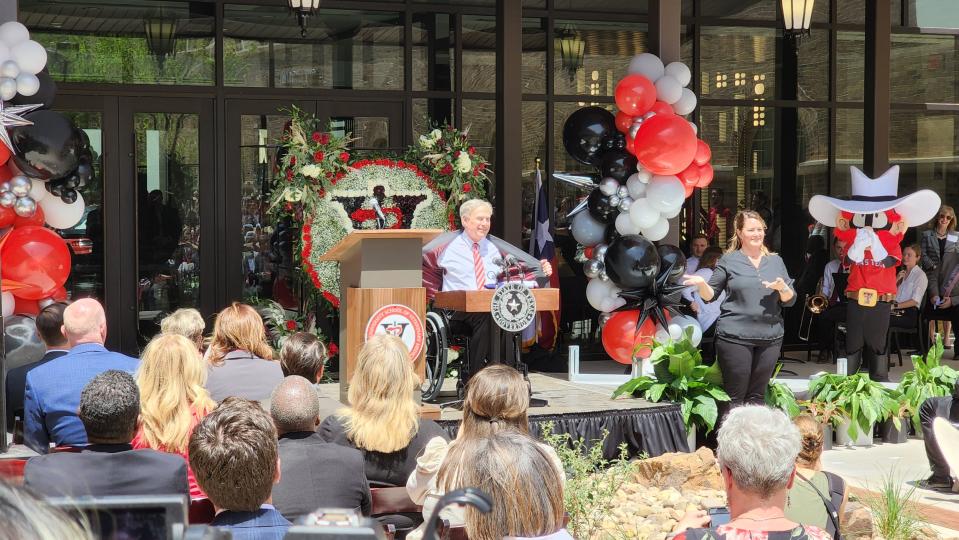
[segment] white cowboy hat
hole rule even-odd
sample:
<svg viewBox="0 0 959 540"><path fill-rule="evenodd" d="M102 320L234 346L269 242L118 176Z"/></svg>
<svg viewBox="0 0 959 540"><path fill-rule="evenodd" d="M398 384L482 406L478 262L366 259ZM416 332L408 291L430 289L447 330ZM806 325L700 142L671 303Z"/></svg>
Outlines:
<svg viewBox="0 0 959 540"><path fill-rule="evenodd" d="M941 198L934 192L926 188L903 197L898 197L899 165L892 167L876 179L871 179L854 166L850 166L851 176L851 198L841 199L817 194L811 198L808 205L809 213L820 223L832 227L842 211L854 213L874 213L894 209L911 226L920 225L932 219L938 211L941 204Z"/></svg>

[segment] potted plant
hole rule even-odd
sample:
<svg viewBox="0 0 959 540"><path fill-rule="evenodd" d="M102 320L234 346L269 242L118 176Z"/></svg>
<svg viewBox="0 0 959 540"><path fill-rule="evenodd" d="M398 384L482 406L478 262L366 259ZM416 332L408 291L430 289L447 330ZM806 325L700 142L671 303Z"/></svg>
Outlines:
<svg viewBox="0 0 959 540"><path fill-rule="evenodd" d="M888 416L890 409L888 402L891 398L887 389L881 384L869 379L868 374L858 373L849 375L824 374L812 380L809 387L810 401L830 402L834 403L842 418L837 433L837 442L841 444L852 444L858 446L871 446L874 425Z"/></svg>
<svg viewBox="0 0 959 540"><path fill-rule="evenodd" d="M880 426L880 434L884 443L900 444L904 443L908 440L909 430L909 422L903 423L903 420L908 420L913 414L913 410L908 399L902 394L896 390L888 391L889 398L887 401L887 416Z"/></svg>
<svg viewBox="0 0 959 540"><path fill-rule="evenodd" d="M800 412L800 407L792 390L785 384L777 381L776 378L783 364L778 364L772 377L767 387L765 395L765 403L771 407L781 409L791 418L796 417Z"/></svg>
<svg viewBox="0 0 959 540"><path fill-rule="evenodd" d="M819 422L823 430L823 450L832 450L834 428L840 418L835 404L826 402L807 400L798 403L808 413Z"/></svg>
<svg viewBox="0 0 959 540"><path fill-rule="evenodd" d="M918 412L920 407L925 400L931 397L941 397L951 395L959 374L955 369L941 364L943 349L941 337L937 333L935 342L926 354L925 359L918 355L911 356L913 369L904 373L896 390L901 394L908 405L913 425L917 434L921 434Z"/></svg>
<svg viewBox="0 0 959 540"><path fill-rule="evenodd" d="M680 404L684 423L691 439L699 427L706 435L713 430L718 419L718 403L730 399L722 386L722 377L718 365L703 365L701 353L691 342L692 329L688 326L679 340L668 339L663 342L656 342L649 358L654 368L655 377L643 376L633 378L613 391L612 399L626 394L644 398L652 402L670 401ZM696 445L690 444L690 451Z"/></svg>

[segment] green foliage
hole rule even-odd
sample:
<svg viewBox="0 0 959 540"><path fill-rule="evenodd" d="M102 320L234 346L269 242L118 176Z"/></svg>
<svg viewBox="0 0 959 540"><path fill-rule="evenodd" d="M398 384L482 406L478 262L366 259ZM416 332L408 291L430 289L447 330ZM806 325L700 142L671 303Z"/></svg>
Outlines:
<svg viewBox="0 0 959 540"><path fill-rule="evenodd" d="M603 458L603 445L610 432L603 430L603 439L594 441L590 444L582 439L573 440L569 434L553 434L553 423L543 424L542 439L553 448L562 462L566 476L566 483L564 489L564 505L569 517L568 530L574 538L592 538L601 531L603 519L611 513L616 492L629 479L631 464L627 458L627 449L624 442L619 448L620 454L618 459L610 461Z"/></svg>
<svg viewBox="0 0 959 540"><path fill-rule="evenodd" d="M848 433L851 438L856 439L860 428L867 433L875 423L892 416L900 409L895 393L887 389L881 384L869 379L868 374L857 373L850 375L824 374L812 380L809 386L810 401L834 404L838 413L851 420Z"/></svg>
<svg viewBox="0 0 959 540"><path fill-rule="evenodd" d="M940 364L943 350L941 337L937 334L935 343L927 353L925 359L917 355L910 356L914 368L903 375L897 389L903 397L903 401L907 404L914 425L917 431L920 429L918 411L922 403L930 397L941 397L951 395L959 373L951 367Z"/></svg>
<svg viewBox="0 0 959 540"><path fill-rule="evenodd" d="M783 364L778 364L776 369L767 387L765 395L765 403L771 407L782 410L791 418L796 417L800 412L800 407L793 392L788 386L783 383L777 382L776 378Z"/></svg>
<svg viewBox="0 0 959 540"><path fill-rule="evenodd" d="M916 507L914 494L916 487L908 486L893 471L883 476L881 487L876 495L861 497L873 515L874 536L884 538L888 540L909 540L916 537L920 527L926 520Z"/></svg>
<svg viewBox="0 0 959 540"><path fill-rule="evenodd" d="M665 342L656 344L649 358L654 367L655 377L643 376L634 378L617 388L611 397L615 398L627 394L644 398L652 402L671 401L680 404L684 422L687 428L702 427L708 433L714 429L718 416L718 402L730 400L722 386L722 375L717 362L709 366L703 364L700 352L691 342L692 328L688 327L682 338L678 340L669 339Z"/></svg>

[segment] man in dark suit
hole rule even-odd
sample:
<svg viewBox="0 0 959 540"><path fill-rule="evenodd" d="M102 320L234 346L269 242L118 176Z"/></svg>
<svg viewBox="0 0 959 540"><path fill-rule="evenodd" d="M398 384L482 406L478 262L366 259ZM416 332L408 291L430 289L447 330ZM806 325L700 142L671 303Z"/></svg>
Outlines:
<svg viewBox="0 0 959 540"><path fill-rule="evenodd" d="M94 377L81 393L78 415L87 433L90 444L79 453L61 452L32 458L27 463L24 474L24 485L45 496L64 496L68 497L173 494L189 496L186 462L179 455L164 453L149 449L133 450L130 443L136 431L140 408L139 389L130 373L116 370L109 370Z"/></svg>
<svg viewBox="0 0 959 540"><path fill-rule="evenodd" d="M57 302L44 307L36 317L35 322L38 334L46 347L46 353L39 361L16 367L8 371L6 378L6 399L7 429L12 432L15 418L24 419L24 390L27 373L33 368L44 364L67 353L70 348L66 338L62 332L64 310L68 304L61 302Z"/></svg>
<svg viewBox="0 0 959 540"><path fill-rule="evenodd" d="M210 525L230 529L235 540L281 540L291 524L273 507L271 495L273 485L280 481L276 432L270 417L257 402L235 397L228 397L196 426L190 440L189 459L195 477L200 487L207 495L217 513Z"/></svg>
<svg viewBox="0 0 959 540"><path fill-rule="evenodd" d="M294 521L320 507L347 508L359 510L365 515L370 515L371 502L363 454L356 449L325 442L316 431L320 421L319 405L315 389L307 379L296 375L287 377L274 390L271 397L271 415L279 436L278 444L281 469L280 481L273 489L274 506L288 519Z"/></svg>
<svg viewBox="0 0 959 540"><path fill-rule="evenodd" d="M83 446L87 444L86 434L77 415L81 391L97 374L113 369L134 373L139 362L135 359L118 353L107 351L103 345L107 332L105 314L99 302L89 297L77 301L65 308L63 315L64 321L62 329L70 346L70 352L29 371L26 376L24 403L25 444L40 454L48 453L50 441L56 445Z"/></svg>

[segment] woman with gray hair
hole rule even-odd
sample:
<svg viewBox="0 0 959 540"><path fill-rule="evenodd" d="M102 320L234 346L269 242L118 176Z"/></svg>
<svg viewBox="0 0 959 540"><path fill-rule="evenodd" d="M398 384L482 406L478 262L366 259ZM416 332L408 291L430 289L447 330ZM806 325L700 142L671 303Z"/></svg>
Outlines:
<svg viewBox="0 0 959 540"><path fill-rule="evenodd" d="M689 511L678 524L673 535L678 540L725 539L753 538L757 540L827 540L832 536L816 526L799 524L786 518L784 509L787 501L787 492L795 480L795 462L800 450L800 435L798 429L783 412L763 406L748 405L733 409L726 417L718 432L717 456L727 496L729 522L713 525L704 510Z"/></svg>

